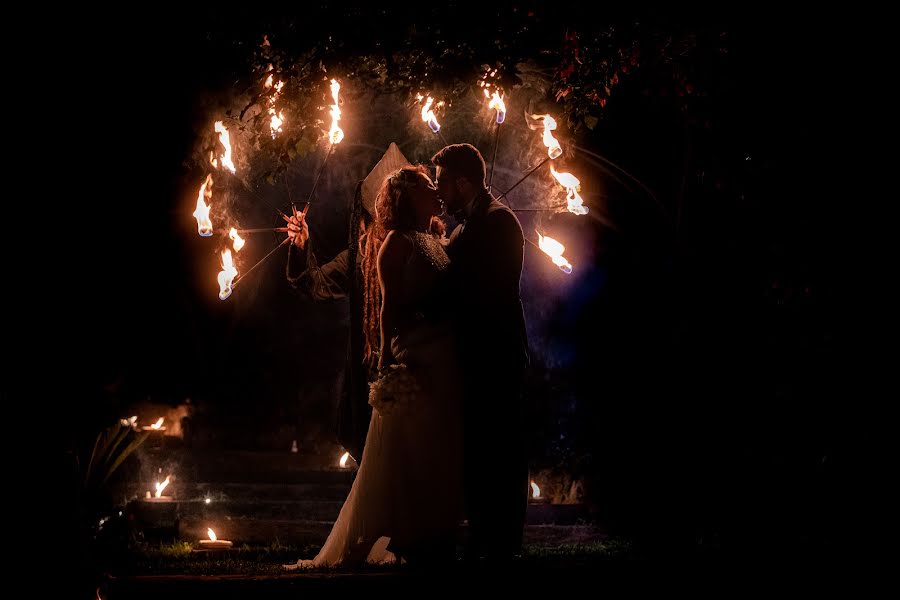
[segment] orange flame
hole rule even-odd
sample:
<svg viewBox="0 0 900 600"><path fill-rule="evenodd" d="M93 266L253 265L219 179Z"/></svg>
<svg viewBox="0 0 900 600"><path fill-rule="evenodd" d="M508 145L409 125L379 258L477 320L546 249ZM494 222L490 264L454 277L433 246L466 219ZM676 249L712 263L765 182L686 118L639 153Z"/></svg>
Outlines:
<svg viewBox="0 0 900 600"><path fill-rule="evenodd" d="M436 117L431 107L434 101L432 97L428 97L422 109L421 114L422 120L427 123L434 133L439 133L441 126ZM424 97L418 94L417 98L421 101Z"/></svg>
<svg viewBox="0 0 900 600"><path fill-rule="evenodd" d="M340 467L344 468L347 466L347 462L349 458L349 452L345 452L342 456L339 462L340 466Z"/></svg>
<svg viewBox="0 0 900 600"><path fill-rule="evenodd" d="M506 108L504 103L498 92L495 89L488 108L497 110L496 119L496 124L501 124L504 122L506 113ZM485 90L485 94L487 95L487 90Z"/></svg>
<svg viewBox="0 0 900 600"><path fill-rule="evenodd" d="M344 137L344 133L338 125L341 116L341 112L339 106L339 95L340 85L335 79L331 79L331 92L334 103L331 108L330 112L332 119L332 123L329 132L329 138L332 144L337 144L341 142Z"/></svg>
<svg viewBox="0 0 900 600"><path fill-rule="evenodd" d="M167 475L167 478L161 483L156 482L156 488L155 497L160 498L164 489L170 484L170 479Z"/></svg>
<svg viewBox="0 0 900 600"><path fill-rule="evenodd" d="M219 294L219 300L225 300L231 295L232 291L233 280L239 274L233 263L231 251L227 249L222 252L223 270L218 273L218 281L220 289Z"/></svg>
<svg viewBox="0 0 900 600"><path fill-rule="evenodd" d="M572 272L572 266L562 254L566 249L561 243L550 237L545 237L538 232L539 242L539 248L549 256L551 257L552 262L558 266L562 271L568 274Z"/></svg>
<svg viewBox="0 0 900 600"><path fill-rule="evenodd" d="M551 131L557 128L557 122L548 114L545 115L530 115L532 119L538 120L542 120L543 132L543 143L548 149L548 154L552 160L563 154L559 141L553 135ZM535 126L528 125L533 129L537 129L541 125Z"/></svg>
<svg viewBox="0 0 900 600"><path fill-rule="evenodd" d="M161 428L164 422L164 418L160 417L157 421L150 426L153 429L157 429L157 430Z"/></svg>
<svg viewBox="0 0 900 600"><path fill-rule="evenodd" d="M209 215L211 206L206 204L205 200L209 200L212 194L211 187L213 183L211 174L208 174L206 179L200 188L196 208L193 215L197 220L198 226L198 232L200 236L207 237L213 235L213 227Z"/></svg>
<svg viewBox="0 0 900 600"><path fill-rule="evenodd" d="M281 132L284 121L283 111L276 112L274 106L280 95L285 82L280 81L274 84L275 91L269 99L269 106L268 111L271 116L270 125L271 134L273 139ZM273 76L270 74L265 84L267 88L272 86Z"/></svg>
<svg viewBox="0 0 900 600"><path fill-rule="evenodd" d="M245 241L237 232L236 228L232 227L229 233L229 237L233 240L233 247L236 252L240 251L244 247Z"/></svg>
<svg viewBox="0 0 900 600"><path fill-rule="evenodd" d="M210 528L208 528L208 536L211 541L217 541L217 537L214 531Z"/></svg>
<svg viewBox="0 0 900 600"><path fill-rule="evenodd" d="M222 166L233 173L237 172L235 166L232 160L232 150L230 142L230 136L222 121L215 121L215 130L219 135L219 140L225 148L224 156L222 158Z"/></svg>
<svg viewBox="0 0 900 600"><path fill-rule="evenodd" d="M572 213L578 215L584 215L588 213L588 209L583 205L583 201L578 191L580 188L580 181L572 174L565 172L557 172L551 164L551 173L556 179L567 191L567 210Z"/></svg>
<svg viewBox="0 0 900 600"><path fill-rule="evenodd" d="M270 109L271 115L270 126L271 134L273 139L281 132L284 120L283 112L279 112L276 116L274 109Z"/></svg>
<svg viewBox="0 0 900 600"><path fill-rule="evenodd" d="M538 485L532 480L530 484L532 489L532 498L539 498L540 496L541 491Z"/></svg>

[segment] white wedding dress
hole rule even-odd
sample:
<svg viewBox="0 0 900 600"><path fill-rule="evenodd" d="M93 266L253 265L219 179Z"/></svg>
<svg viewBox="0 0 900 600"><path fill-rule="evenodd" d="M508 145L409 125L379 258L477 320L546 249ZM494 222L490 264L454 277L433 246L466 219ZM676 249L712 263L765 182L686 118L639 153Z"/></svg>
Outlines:
<svg viewBox="0 0 900 600"><path fill-rule="evenodd" d="M444 315L446 272L450 262L439 241L425 233L408 233L416 249L404 267L404 287L413 308L409 320L412 324L392 340L391 349L397 361L406 365L422 389L409 402L383 415L373 409L361 464L349 494L323 547L314 559L297 561L298 568L353 566L363 563L392 563L400 557L422 551L453 537L463 505L462 464L461 398L452 328Z"/></svg>

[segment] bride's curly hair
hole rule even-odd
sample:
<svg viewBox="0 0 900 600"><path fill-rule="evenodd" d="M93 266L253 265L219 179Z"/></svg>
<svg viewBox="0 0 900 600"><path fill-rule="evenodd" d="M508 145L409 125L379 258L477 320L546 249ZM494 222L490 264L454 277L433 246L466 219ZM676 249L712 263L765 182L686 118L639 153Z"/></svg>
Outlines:
<svg viewBox="0 0 900 600"><path fill-rule="evenodd" d="M421 165L403 167L385 179L376 197L375 208L375 218L368 231L361 249L362 257L362 271L364 279L363 326L365 336L364 359L367 365L373 368L377 366L380 343L380 325L381 293L377 270L378 253L381 245L388 233L393 230L410 231L415 229L415 214L410 189L420 182L419 175L429 175L428 169ZM428 230L435 236L442 236L445 231L445 224L438 218L433 216Z"/></svg>

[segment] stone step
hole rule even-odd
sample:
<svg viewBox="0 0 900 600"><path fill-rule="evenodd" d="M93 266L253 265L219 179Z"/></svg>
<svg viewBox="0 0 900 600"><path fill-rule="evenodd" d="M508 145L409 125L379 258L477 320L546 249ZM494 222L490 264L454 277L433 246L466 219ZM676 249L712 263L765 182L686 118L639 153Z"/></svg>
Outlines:
<svg viewBox="0 0 900 600"><path fill-rule="evenodd" d="M171 474L182 481L237 483L280 483L287 484L310 483L332 484L349 483L357 466L351 459L345 468L339 467L340 447L330 454L312 455L284 452L234 451L195 450L182 448L171 449L163 448L142 449L138 455L140 463L138 478L142 480L160 480Z"/></svg>
<svg viewBox="0 0 900 600"><path fill-rule="evenodd" d="M186 541L208 539L207 528L213 528L218 538L231 540L237 545L247 544L254 545L261 545L273 544L276 540L283 545L294 545L298 546L323 544L331 530L333 522L327 521L280 519L263 520L234 518L213 522L202 519L179 519L177 530L179 538ZM544 546L556 546L562 544L586 544L604 539L608 536L602 528L589 525L568 525L547 524L543 525L525 525L524 542L529 545ZM466 528L464 524L460 530L460 536L465 538Z"/></svg>
<svg viewBox="0 0 900 600"><path fill-rule="evenodd" d="M164 495L171 496L178 502L205 502L208 498L211 503L229 501L309 501L313 500L336 501L345 499L351 487L351 480L335 483L300 483L294 484L272 483L249 483L188 482L176 479L164 489ZM155 481L145 481L121 484L113 487L113 498L123 504L130 500L145 498L148 491L155 490Z"/></svg>

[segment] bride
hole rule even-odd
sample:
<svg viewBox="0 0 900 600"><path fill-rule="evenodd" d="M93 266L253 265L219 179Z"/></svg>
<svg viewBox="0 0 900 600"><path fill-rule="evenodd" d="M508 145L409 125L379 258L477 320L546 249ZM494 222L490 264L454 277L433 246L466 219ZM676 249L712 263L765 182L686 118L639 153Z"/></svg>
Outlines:
<svg viewBox="0 0 900 600"><path fill-rule="evenodd" d="M437 217L443 209L425 166L406 166L387 177L377 196L375 226L385 238L377 257L365 255L363 266L366 279L364 323L367 359L378 364L379 378L373 385L369 400L373 407L362 462L348 496L325 543L315 559L297 561L300 568L346 566L404 560L414 563L453 558L456 527L462 508L462 461L461 398L452 332L449 323L446 273L450 262L440 241L445 227Z"/></svg>

